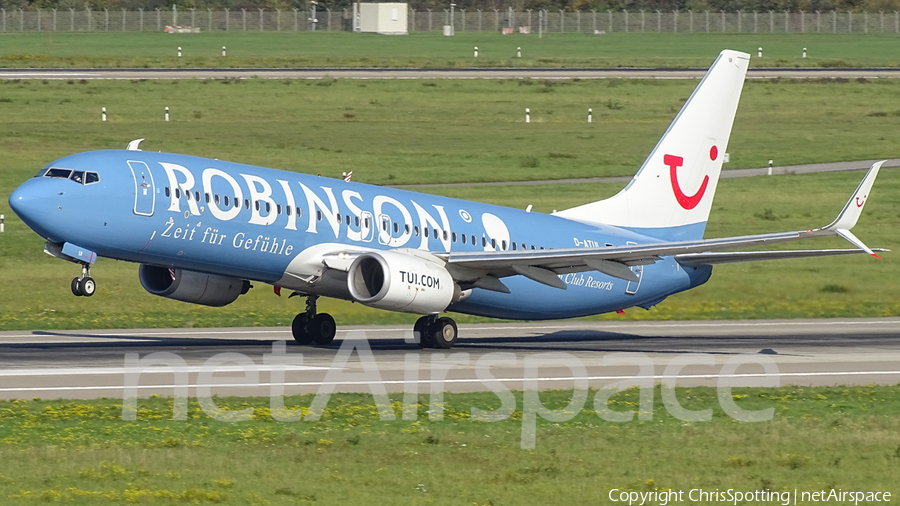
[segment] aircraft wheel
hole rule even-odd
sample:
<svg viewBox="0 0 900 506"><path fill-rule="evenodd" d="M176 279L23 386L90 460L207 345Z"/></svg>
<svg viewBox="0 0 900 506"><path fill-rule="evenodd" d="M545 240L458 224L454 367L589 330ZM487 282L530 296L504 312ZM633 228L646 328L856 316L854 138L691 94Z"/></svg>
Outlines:
<svg viewBox="0 0 900 506"><path fill-rule="evenodd" d="M433 341L435 347L442 349L450 349L456 342L458 338L458 329L455 321L450 318L443 317L434 322L430 328L428 333Z"/></svg>
<svg viewBox="0 0 900 506"><path fill-rule="evenodd" d="M319 313L311 320L307 326L307 331L312 337L313 342L318 345L328 345L333 341L336 333L336 326L334 318L330 315L326 313Z"/></svg>
<svg viewBox="0 0 900 506"><path fill-rule="evenodd" d="M307 330L307 317L306 313L299 313L294 319L292 323L292 334L296 342L302 345L308 345L312 343L313 339L312 335Z"/></svg>
<svg viewBox="0 0 900 506"><path fill-rule="evenodd" d="M81 279L78 283L78 288L82 295L89 297L95 293L96 288L96 284L94 280L90 277L86 277Z"/></svg>
<svg viewBox="0 0 900 506"><path fill-rule="evenodd" d="M72 279L71 285L71 289L72 293L76 296L81 296L83 295L80 289L79 284L80 279L76 277Z"/></svg>
<svg viewBox="0 0 900 506"><path fill-rule="evenodd" d="M419 318L414 325L414 334L418 332L417 343L420 348L429 348L434 347L434 342L431 336L427 330L428 326L429 316L424 316Z"/></svg>

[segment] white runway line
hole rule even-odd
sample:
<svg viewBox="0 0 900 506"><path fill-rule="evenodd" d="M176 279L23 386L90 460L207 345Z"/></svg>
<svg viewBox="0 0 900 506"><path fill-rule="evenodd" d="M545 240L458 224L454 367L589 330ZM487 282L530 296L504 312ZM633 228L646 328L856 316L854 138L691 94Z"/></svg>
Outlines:
<svg viewBox="0 0 900 506"><path fill-rule="evenodd" d="M297 382L271 383L267 382L251 383L217 383L205 386L224 388L287 386L363 386L371 383L362 381L336 382L307 381ZM869 375L900 376L900 371L861 371L827 372L815 372L779 373L776 377L822 377L835 376L839 377ZM119 390L124 390L124 386L109 386L81 386L0 388L0 392L62 391ZM656 381L673 378L684 380L689 379L720 379L720 374L692 374L679 376L655 375L651 377ZM577 378L581 380L589 380L649 379L649 376L589 376ZM402 380L382 380L379 384L388 385L403 385L407 383L430 384L431 380L422 379L409 382ZM453 384L481 383L482 380L475 378L462 378L460 379L445 379L442 383ZM767 378L772 376L763 373L732 374L726 378ZM538 382L559 381L573 382L575 377L543 377L529 380ZM175 384L142 385L134 386L128 388L147 389L174 388ZM524 378L495 378L501 382L523 382ZM189 384L188 388L196 388L197 384Z"/></svg>

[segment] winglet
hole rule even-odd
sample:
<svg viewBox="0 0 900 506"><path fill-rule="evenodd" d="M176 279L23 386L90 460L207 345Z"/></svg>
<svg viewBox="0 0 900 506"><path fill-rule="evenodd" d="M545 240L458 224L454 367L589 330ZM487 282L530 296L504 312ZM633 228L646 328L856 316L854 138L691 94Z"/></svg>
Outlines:
<svg viewBox="0 0 900 506"><path fill-rule="evenodd" d="M142 138L141 139L137 139L132 141L128 143L126 150L133 151L141 151L140 147L139 147L142 141L146 139Z"/></svg>
<svg viewBox="0 0 900 506"><path fill-rule="evenodd" d="M849 232L856 224L861 214L877 175L882 165L887 160L883 160L874 163L871 167L862 181L835 221L822 229L825 230L834 231L852 243L872 254L857 238L855 242L840 232L843 232L852 236Z"/></svg>

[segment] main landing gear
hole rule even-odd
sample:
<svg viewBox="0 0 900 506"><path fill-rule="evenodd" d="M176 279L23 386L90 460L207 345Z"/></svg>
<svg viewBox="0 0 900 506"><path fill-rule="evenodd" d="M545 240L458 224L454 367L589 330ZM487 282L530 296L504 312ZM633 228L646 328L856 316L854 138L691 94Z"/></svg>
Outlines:
<svg viewBox="0 0 900 506"><path fill-rule="evenodd" d="M92 296L96 290L96 284L94 280L90 275L90 268L89 264L82 264L82 275L73 279L71 283L71 287L72 293L76 296Z"/></svg>
<svg viewBox="0 0 900 506"><path fill-rule="evenodd" d="M429 348L450 349L456 342L458 338L458 329L454 320L447 317L439 317L436 315L427 315L418 319L414 326L414 332L419 335L418 344L421 348Z"/></svg>
<svg viewBox="0 0 900 506"><path fill-rule="evenodd" d="M318 345L329 345L333 340L336 333L336 327L334 318L330 315L326 313L316 314L316 301L319 296L308 295L306 305L306 312L298 314L294 319L292 325L292 333L294 338L299 344L306 345L314 343Z"/></svg>

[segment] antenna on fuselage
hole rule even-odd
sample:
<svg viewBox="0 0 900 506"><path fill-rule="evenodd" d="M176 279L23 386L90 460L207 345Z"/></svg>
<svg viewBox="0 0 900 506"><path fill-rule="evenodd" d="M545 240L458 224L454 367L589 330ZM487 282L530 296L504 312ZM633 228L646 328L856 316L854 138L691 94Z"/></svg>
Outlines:
<svg viewBox="0 0 900 506"><path fill-rule="evenodd" d="M141 151L140 147L139 147L141 142L146 139L142 138L141 139L137 139L132 141L128 143L126 150L133 151Z"/></svg>

